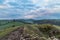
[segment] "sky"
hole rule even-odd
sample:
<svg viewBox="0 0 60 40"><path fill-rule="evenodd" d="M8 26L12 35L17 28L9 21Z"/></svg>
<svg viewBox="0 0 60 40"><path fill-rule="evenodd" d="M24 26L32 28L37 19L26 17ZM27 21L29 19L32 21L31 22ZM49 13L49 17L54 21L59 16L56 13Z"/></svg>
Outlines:
<svg viewBox="0 0 60 40"><path fill-rule="evenodd" d="M60 0L0 0L0 19L60 19Z"/></svg>

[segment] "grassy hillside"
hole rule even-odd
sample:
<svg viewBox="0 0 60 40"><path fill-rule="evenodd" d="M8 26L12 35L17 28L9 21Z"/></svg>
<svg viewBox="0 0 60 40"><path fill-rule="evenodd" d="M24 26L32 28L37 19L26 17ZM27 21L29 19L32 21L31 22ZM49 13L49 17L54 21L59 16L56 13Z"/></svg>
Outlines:
<svg viewBox="0 0 60 40"><path fill-rule="evenodd" d="M29 34L31 36L31 38L36 38L37 37L38 40L43 40L44 39L46 40L48 38L53 36L55 36L56 38L60 38L60 26L57 26L52 24L48 24L48 23L46 24L43 22L43 24L39 24L37 23L36 25L35 23L28 23L28 22L30 22L29 20L28 22L24 20L21 21L21 20L19 21L19 20L16 21L15 19L14 21L11 20L11 21L9 20L8 22L6 19L5 21L0 21L0 40L1 38L5 38L9 34L10 35L11 32L16 31L17 28L24 27L24 32L25 34ZM25 21L25 22L24 21ZM39 22L40 22L40 21ZM26 23L27 22L27 23ZM41 39L42 38L42 39Z"/></svg>
<svg viewBox="0 0 60 40"><path fill-rule="evenodd" d="M10 23L5 22L5 24L3 21L1 25L0 23L0 30L7 28L14 26L18 26L23 24L24 23L18 22L8 22Z"/></svg>
<svg viewBox="0 0 60 40"><path fill-rule="evenodd" d="M19 27L25 24L21 23L22 22L10 22L8 23L4 21L3 20L2 25L0 23L0 38L1 38L8 34ZM8 24L5 24L6 23Z"/></svg>
<svg viewBox="0 0 60 40"><path fill-rule="evenodd" d="M58 26L53 25L49 24L25 24L23 25L22 25L14 27L7 28L1 31L0 32L0 37L2 37L6 36L6 35L20 27L24 27L24 31L25 33L30 35L32 38L36 37L40 40L40 38L47 39L49 37L56 36L54 37L59 38L60 36L60 27Z"/></svg>

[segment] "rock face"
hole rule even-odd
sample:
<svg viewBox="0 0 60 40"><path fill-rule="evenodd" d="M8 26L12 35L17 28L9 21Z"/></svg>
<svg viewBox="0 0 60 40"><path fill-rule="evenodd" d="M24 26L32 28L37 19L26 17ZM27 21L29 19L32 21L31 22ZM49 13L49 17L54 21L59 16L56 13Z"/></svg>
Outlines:
<svg viewBox="0 0 60 40"><path fill-rule="evenodd" d="M26 33L25 34L24 27L20 27L22 28L19 28L16 30L12 32L5 37L0 40L38 40L38 38L32 38L30 34Z"/></svg>

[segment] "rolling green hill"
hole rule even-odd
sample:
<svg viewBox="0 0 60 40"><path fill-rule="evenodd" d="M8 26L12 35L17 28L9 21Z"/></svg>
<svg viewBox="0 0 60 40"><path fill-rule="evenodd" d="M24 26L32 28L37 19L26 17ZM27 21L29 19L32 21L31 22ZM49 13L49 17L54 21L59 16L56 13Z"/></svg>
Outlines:
<svg viewBox="0 0 60 40"><path fill-rule="evenodd" d="M33 20L29 19L31 20L0 20L0 39L3 40L1 39L5 40L6 36L7 36L8 39L9 35L12 35L10 33L17 31L20 31L16 29L23 27L24 27L24 29L23 33L27 35L28 34L32 37L29 39L37 38L39 40L47 40L47 38L55 36L56 38L60 38L60 25L59 27L60 20ZM22 33L21 35L23 35ZM14 34L15 34L15 33L14 32Z"/></svg>
<svg viewBox="0 0 60 40"><path fill-rule="evenodd" d="M24 27L24 31L23 31L25 35L29 34L33 38L37 37L38 38L38 40L40 40L41 37L41 38L46 40L49 37L55 36L56 38L59 38L60 37L60 27L55 25L51 25L51 24L24 24L24 25L16 26L16 27L10 27L10 28L7 28L5 30L3 30L0 32L0 36L3 39L3 38L6 38L6 35L9 34L8 36L10 35L9 33L16 31L17 28L21 28L21 27ZM15 34L15 33L14 33ZM23 34L22 35L23 35ZM8 37L7 38L8 38Z"/></svg>

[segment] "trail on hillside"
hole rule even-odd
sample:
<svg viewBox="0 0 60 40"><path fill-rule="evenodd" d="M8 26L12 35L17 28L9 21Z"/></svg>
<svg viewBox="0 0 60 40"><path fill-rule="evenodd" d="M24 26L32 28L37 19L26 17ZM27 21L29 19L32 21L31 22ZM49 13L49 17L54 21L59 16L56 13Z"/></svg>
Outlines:
<svg viewBox="0 0 60 40"><path fill-rule="evenodd" d="M44 30L44 28L42 28L42 30L39 30L39 28L38 27L35 27L35 26L33 27L33 26L23 26L23 27L19 27L8 34L6 36L0 39L0 40L58 40L58 38L56 38L52 35L51 34L53 34L53 32L56 34L58 32L58 30L56 30L56 29L52 30L53 28L50 29L51 31L49 33L47 33L49 30ZM49 36L50 35L51 37L49 37L47 38L46 35ZM43 31L45 31L44 33ZM46 32L46 31L48 31ZM50 26L49 27L50 27ZM40 28L41 29L41 28ZM48 29L48 28L47 29ZM56 33L55 33L56 32ZM46 34L45 34L46 33ZM50 33L50 34L49 33ZM59 34L60 34L60 33ZM53 38L53 39L52 39Z"/></svg>
<svg viewBox="0 0 60 40"><path fill-rule="evenodd" d="M1 40L40 40L38 38L34 37L33 38L30 34L26 33L24 27L21 27L17 29L5 36L4 38L0 39Z"/></svg>

